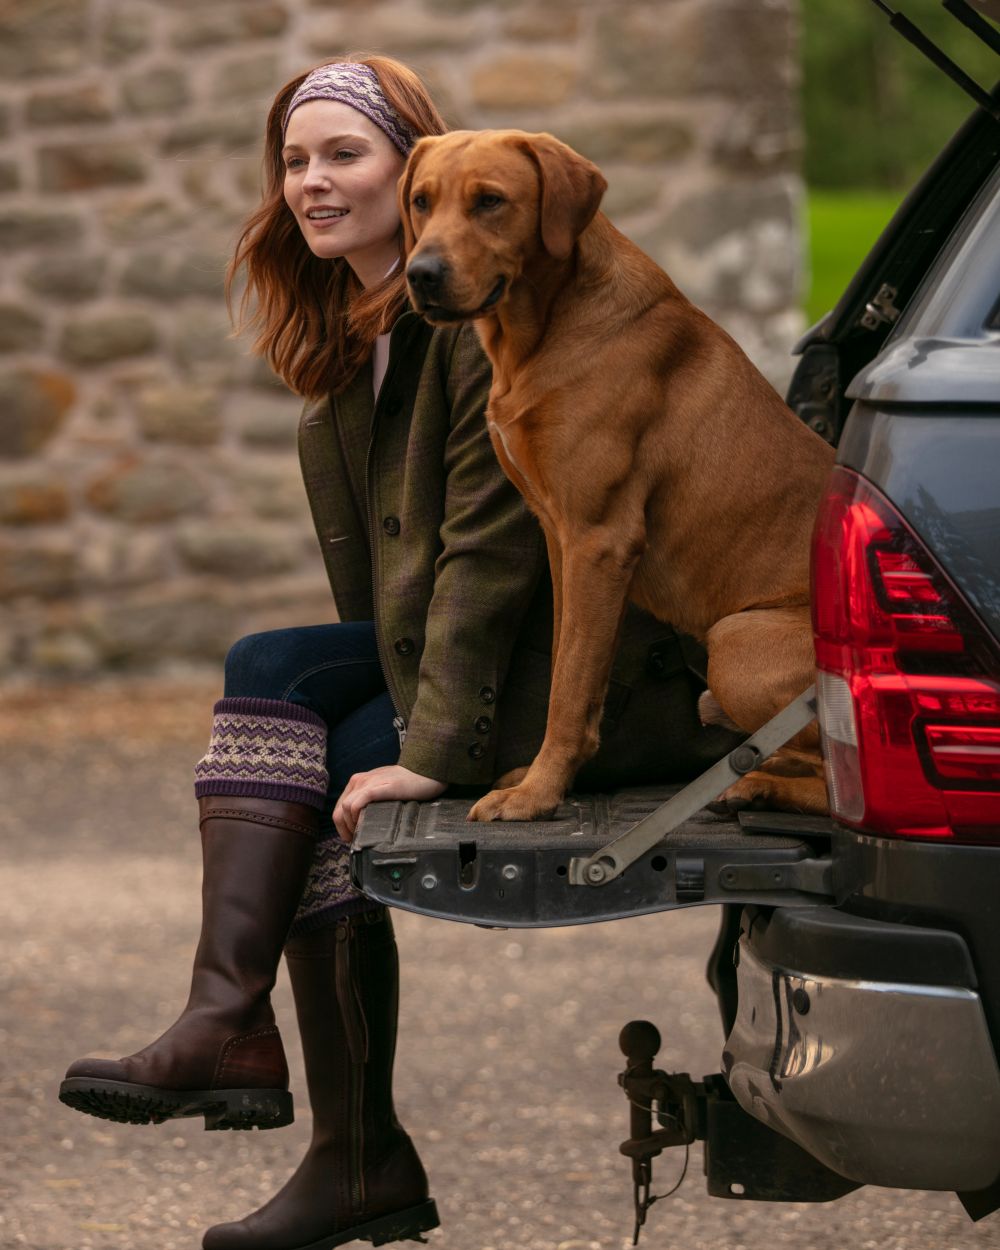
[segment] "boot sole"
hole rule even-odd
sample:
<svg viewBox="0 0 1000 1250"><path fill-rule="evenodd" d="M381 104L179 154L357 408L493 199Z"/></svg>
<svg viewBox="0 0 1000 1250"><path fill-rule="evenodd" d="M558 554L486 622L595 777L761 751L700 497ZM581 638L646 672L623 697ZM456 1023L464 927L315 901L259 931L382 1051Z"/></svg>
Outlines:
<svg viewBox="0 0 1000 1250"><path fill-rule="evenodd" d="M176 1091L149 1086L94 1078L76 1077L62 1081L59 1094L60 1101L76 1110L102 1119L131 1124L162 1123L170 1119L204 1115L206 1130L240 1130L276 1128L291 1124L294 1119L292 1094L288 1091L261 1089L238 1089L195 1091Z"/></svg>
<svg viewBox="0 0 1000 1250"><path fill-rule="evenodd" d="M426 1239L420 1234L439 1227L440 1223L434 1199L428 1199L422 1204L351 1227L333 1235L294 1249L299 1250L332 1250L353 1241L370 1241L374 1247L396 1241L409 1240L425 1243Z"/></svg>

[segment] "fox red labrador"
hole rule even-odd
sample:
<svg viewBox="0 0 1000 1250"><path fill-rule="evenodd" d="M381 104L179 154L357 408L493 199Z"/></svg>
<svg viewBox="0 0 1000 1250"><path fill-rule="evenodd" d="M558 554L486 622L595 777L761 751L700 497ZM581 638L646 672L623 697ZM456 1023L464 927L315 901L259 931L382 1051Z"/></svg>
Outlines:
<svg viewBox="0 0 1000 1250"><path fill-rule="evenodd" d="M619 627L628 600L702 641L708 649L708 689L700 704L702 718L753 732L813 682L815 665L808 599L810 533L834 452L791 412L730 336L687 299L661 269L597 210L607 183L596 166L550 135L508 131L454 132L418 141L399 184L400 207L407 245L407 279L413 305L434 325L473 318L494 370L486 420L500 462L542 524L552 571L555 611L551 695L545 739L531 766L503 778L470 811L472 820L532 820L551 814L598 743L598 729ZM783 750L727 790L722 799L732 807L755 804L816 813L829 810L815 723Z"/></svg>

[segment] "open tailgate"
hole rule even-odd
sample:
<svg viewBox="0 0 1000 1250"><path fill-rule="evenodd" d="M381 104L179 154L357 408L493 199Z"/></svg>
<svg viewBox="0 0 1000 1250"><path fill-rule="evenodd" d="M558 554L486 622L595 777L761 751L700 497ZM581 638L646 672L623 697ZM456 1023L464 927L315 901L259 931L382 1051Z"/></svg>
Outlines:
<svg viewBox="0 0 1000 1250"><path fill-rule="evenodd" d="M616 879L599 886L571 885L568 870L570 858L592 854L655 810L682 787L657 785L605 794L569 795L550 821L470 823L465 819L475 799L444 799L428 803L375 803L367 807L352 848L351 867L353 883L371 897L395 907L447 919L496 927L550 927L608 920L708 903L816 904L829 900L832 891L829 850L832 823L827 819L779 813L743 812L738 819L702 811L672 831Z"/></svg>

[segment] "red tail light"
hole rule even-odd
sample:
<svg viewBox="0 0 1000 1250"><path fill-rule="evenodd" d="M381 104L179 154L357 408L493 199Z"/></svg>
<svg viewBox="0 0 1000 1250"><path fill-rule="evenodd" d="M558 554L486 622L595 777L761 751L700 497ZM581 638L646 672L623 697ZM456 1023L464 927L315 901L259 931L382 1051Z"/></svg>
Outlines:
<svg viewBox="0 0 1000 1250"><path fill-rule="evenodd" d="M1000 843L1000 656L992 639L932 557L895 509L872 485L852 471L837 466L821 506L813 538L813 620L817 658L820 719L833 811L846 824L881 834Z"/></svg>

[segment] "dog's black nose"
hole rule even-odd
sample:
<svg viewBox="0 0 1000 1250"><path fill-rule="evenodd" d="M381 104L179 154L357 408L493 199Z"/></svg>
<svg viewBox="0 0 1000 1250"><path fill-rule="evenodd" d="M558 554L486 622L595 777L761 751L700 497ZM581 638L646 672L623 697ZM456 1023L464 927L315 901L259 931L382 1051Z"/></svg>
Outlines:
<svg viewBox="0 0 1000 1250"><path fill-rule="evenodd" d="M432 254L423 254L415 257L408 264L406 274L408 281L416 293L428 301L440 296L447 268L442 259Z"/></svg>

